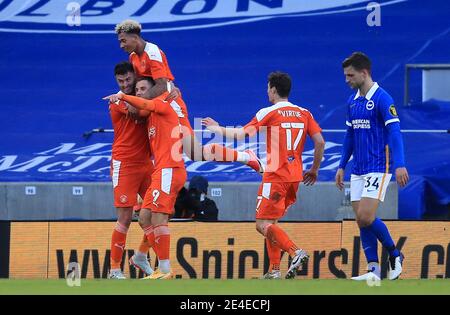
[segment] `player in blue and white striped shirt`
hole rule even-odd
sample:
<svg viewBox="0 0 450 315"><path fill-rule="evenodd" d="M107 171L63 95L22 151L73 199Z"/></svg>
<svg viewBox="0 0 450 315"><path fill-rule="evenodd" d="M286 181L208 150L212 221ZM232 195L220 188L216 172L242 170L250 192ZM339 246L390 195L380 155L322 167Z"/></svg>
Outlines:
<svg viewBox="0 0 450 315"><path fill-rule="evenodd" d="M344 141L342 156L336 176L336 184L341 191L344 186L343 180L345 166L353 153L353 165L350 184L352 206L356 215L356 220L360 229L361 240L368 264L368 273L351 279L356 280L380 280L380 271L377 247L377 239L389 251L390 259L389 279L394 280L398 278L402 271L403 256L396 247L386 226L382 220L376 217L376 211L379 205L384 199L389 182L392 176L391 169L395 169L395 177L400 187L404 187L409 179L408 173L405 167L403 148L403 142L400 130L400 121L397 114L392 97L375 82L371 79L371 63L369 58L361 52L355 52L342 63L346 80L350 87L357 90L348 100L347 131Z"/></svg>

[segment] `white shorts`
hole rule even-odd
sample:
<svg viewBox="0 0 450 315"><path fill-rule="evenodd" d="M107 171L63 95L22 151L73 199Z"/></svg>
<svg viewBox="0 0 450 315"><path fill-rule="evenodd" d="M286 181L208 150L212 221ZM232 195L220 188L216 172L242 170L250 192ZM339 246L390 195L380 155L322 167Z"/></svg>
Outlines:
<svg viewBox="0 0 450 315"><path fill-rule="evenodd" d="M386 173L369 173L364 175L351 175L351 182L350 186L351 194L351 201L359 201L362 197L377 199L383 202L385 197L386 191L392 176L392 174Z"/></svg>

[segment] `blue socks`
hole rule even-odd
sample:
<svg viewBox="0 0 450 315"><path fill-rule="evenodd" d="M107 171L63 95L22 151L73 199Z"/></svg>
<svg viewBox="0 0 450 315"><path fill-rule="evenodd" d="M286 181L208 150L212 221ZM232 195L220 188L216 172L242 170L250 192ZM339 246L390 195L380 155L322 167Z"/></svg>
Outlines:
<svg viewBox="0 0 450 315"><path fill-rule="evenodd" d="M364 229L370 230L382 244L389 252L390 257L396 257L400 255L400 252L396 248L393 240L387 228L387 227L381 219L377 218L376 218L371 225L365 228L361 229L361 231ZM364 247L363 235L362 231L361 233L361 237Z"/></svg>
<svg viewBox="0 0 450 315"><path fill-rule="evenodd" d="M377 262L377 264L379 260L378 257L378 252L377 248L378 242L377 238L373 232L368 228L370 227L363 227L365 228L360 228L360 234L362 246L368 263Z"/></svg>

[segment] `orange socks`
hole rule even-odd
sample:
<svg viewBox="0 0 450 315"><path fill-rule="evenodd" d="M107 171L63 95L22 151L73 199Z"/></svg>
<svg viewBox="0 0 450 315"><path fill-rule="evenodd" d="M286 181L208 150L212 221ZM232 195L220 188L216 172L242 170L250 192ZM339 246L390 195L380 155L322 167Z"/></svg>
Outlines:
<svg viewBox="0 0 450 315"><path fill-rule="evenodd" d="M276 271L280 270L281 253L281 249L270 241L267 237L265 240L269 258L270 266L269 271Z"/></svg>
<svg viewBox="0 0 450 315"><path fill-rule="evenodd" d="M140 244L139 247L138 252L142 254L147 255L148 252L151 246L150 245L147 239L147 236L144 234Z"/></svg>
<svg viewBox="0 0 450 315"><path fill-rule="evenodd" d="M120 267L124 250L125 249L126 237L128 230L129 229L118 221L112 235L110 261L111 269L120 269Z"/></svg>
<svg viewBox="0 0 450 315"><path fill-rule="evenodd" d="M159 261L160 260L167 260L169 259L170 251L170 233L167 224L163 224L155 226L154 227L154 248L158 256Z"/></svg>
<svg viewBox="0 0 450 315"><path fill-rule="evenodd" d="M154 245L155 239L153 225L152 227L151 225L143 228L144 232L144 235L147 241L148 246L154 248L156 253L156 250ZM143 242L142 240L141 244L141 246Z"/></svg>
<svg viewBox="0 0 450 315"><path fill-rule="evenodd" d="M266 236L270 241L271 241L277 246L283 250L289 253L289 254L292 258L295 254L295 251L299 249L298 248L285 232L278 226L276 224L272 224L267 227Z"/></svg>

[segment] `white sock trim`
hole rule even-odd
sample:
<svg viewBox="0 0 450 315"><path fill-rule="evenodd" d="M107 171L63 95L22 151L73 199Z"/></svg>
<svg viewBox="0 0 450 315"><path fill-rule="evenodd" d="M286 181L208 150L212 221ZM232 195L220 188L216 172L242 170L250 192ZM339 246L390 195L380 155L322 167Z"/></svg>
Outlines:
<svg viewBox="0 0 450 315"><path fill-rule="evenodd" d="M170 260L168 259L164 260L159 260L159 262L158 266L161 272L166 273L170 272Z"/></svg>
<svg viewBox="0 0 450 315"><path fill-rule="evenodd" d="M246 152L239 152L238 150L237 155L237 161L242 163L246 164L248 163L250 159L250 155Z"/></svg>

